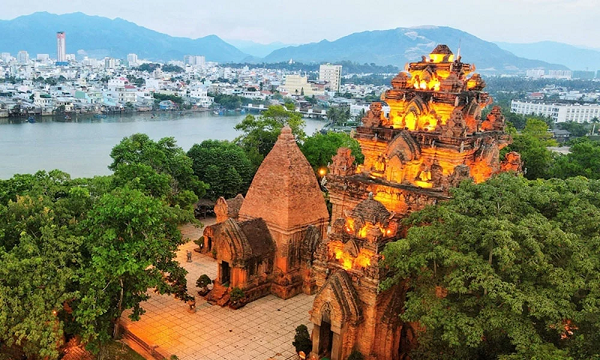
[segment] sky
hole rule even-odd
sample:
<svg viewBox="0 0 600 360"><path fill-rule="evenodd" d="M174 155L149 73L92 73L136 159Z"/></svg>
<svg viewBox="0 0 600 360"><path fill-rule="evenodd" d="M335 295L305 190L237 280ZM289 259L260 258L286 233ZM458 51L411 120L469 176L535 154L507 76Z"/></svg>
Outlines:
<svg viewBox="0 0 600 360"><path fill-rule="evenodd" d="M305 0L301 1L231 0L98 0L28 0L22 1L0 0L0 19L6 20L40 11L62 14L80 11L87 14L107 17L112 19L119 17L145 27L174 36L196 38L214 34L226 40L247 40L265 44L275 42L298 44L323 40L334 40L355 32L425 25L450 26L468 32L485 40L521 43L549 40L600 49L600 0L368 0Z"/></svg>

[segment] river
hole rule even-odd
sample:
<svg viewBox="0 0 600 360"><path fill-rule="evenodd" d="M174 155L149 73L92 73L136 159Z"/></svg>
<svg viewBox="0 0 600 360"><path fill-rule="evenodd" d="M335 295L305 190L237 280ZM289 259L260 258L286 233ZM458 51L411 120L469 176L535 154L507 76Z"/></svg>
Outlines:
<svg viewBox="0 0 600 360"><path fill-rule="evenodd" d="M56 122L45 119L36 123L13 123L6 119L0 119L0 179L7 179L18 173L34 173L39 170L59 169L68 173L73 177L90 177L98 175L106 175L112 173L107 167L111 163L110 150L124 138L136 133L144 133L155 140L165 137L174 137L178 145L186 151L193 145L208 139L232 140L241 134L234 129L235 125L243 120L246 115L216 116L208 112L179 115L171 113L159 113L153 119L149 113L118 116L109 116L103 119L87 118L82 119L76 118L71 122ZM306 125L305 132L309 135L324 126L325 122L313 119L305 119Z"/></svg>

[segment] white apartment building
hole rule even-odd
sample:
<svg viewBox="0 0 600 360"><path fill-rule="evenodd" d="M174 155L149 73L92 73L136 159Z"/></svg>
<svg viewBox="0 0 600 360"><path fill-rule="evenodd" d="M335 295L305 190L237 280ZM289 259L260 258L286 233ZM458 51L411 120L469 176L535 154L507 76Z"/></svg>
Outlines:
<svg viewBox="0 0 600 360"><path fill-rule="evenodd" d="M20 64L27 64L29 61L29 55L27 51L19 51L17 55L17 62Z"/></svg>
<svg viewBox="0 0 600 360"><path fill-rule="evenodd" d="M184 64L189 65L193 65L197 66L204 67L206 62L204 56L194 55L185 55L184 58Z"/></svg>
<svg viewBox="0 0 600 360"><path fill-rule="evenodd" d="M212 105L214 99L213 98L208 96L207 88L199 87L197 88L191 89L189 93L189 97L193 98L196 102L196 105L206 108L210 107L210 105Z"/></svg>
<svg viewBox="0 0 600 360"><path fill-rule="evenodd" d="M545 76L546 78L563 79L571 79L573 74L572 71L568 70L549 70L547 76Z"/></svg>
<svg viewBox="0 0 600 360"><path fill-rule="evenodd" d="M513 100L511 103L511 112L524 115L530 115L532 114L551 117L556 122L564 122L571 121L580 123L590 121L594 118L600 119L600 105L596 104L563 104L557 103L551 104L545 103L529 102Z"/></svg>
<svg viewBox="0 0 600 360"><path fill-rule="evenodd" d="M117 63L116 59L107 57L104 60L104 64L106 69L112 69L116 68L117 64Z"/></svg>
<svg viewBox="0 0 600 360"><path fill-rule="evenodd" d="M325 81L329 83L329 90L336 92L340 92L341 81L342 69L342 65L320 64L319 81Z"/></svg>
<svg viewBox="0 0 600 360"><path fill-rule="evenodd" d="M136 66L138 62L138 58L137 54L132 53L127 55L127 61L129 64L129 66Z"/></svg>
<svg viewBox="0 0 600 360"><path fill-rule="evenodd" d="M306 96L319 95L324 95L324 91L320 91L313 88L312 84L308 82L308 77L299 75L294 75L290 74L285 76L285 84L281 86L283 90L291 95L296 95L300 96L302 95Z"/></svg>
<svg viewBox="0 0 600 360"><path fill-rule="evenodd" d="M127 78L123 77L117 77L119 78L115 78L109 79L108 83L108 87L111 88L121 88L125 86L127 84L129 84L129 82Z"/></svg>
<svg viewBox="0 0 600 360"><path fill-rule="evenodd" d="M527 69L526 75L528 78L532 78L537 79L544 77L545 73L545 70L541 69L529 69L528 71Z"/></svg>

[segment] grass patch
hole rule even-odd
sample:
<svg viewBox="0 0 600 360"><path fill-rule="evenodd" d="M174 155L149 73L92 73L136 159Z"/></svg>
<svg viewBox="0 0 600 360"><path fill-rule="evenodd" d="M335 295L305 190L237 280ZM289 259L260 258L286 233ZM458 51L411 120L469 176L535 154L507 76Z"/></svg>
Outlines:
<svg viewBox="0 0 600 360"><path fill-rule="evenodd" d="M142 356L137 353L124 343L116 341L114 341L106 345L106 355L105 359L118 360L145 360Z"/></svg>

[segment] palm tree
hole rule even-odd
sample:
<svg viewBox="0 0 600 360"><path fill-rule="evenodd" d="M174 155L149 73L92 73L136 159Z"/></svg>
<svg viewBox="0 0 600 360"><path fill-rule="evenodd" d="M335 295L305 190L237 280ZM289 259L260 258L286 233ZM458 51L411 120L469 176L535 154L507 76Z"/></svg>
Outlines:
<svg viewBox="0 0 600 360"><path fill-rule="evenodd" d="M593 128L591 134L593 136L595 132L595 128L596 124L600 122L600 119L599 121L598 117L594 117L591 121L593 124Z"/></svg>

